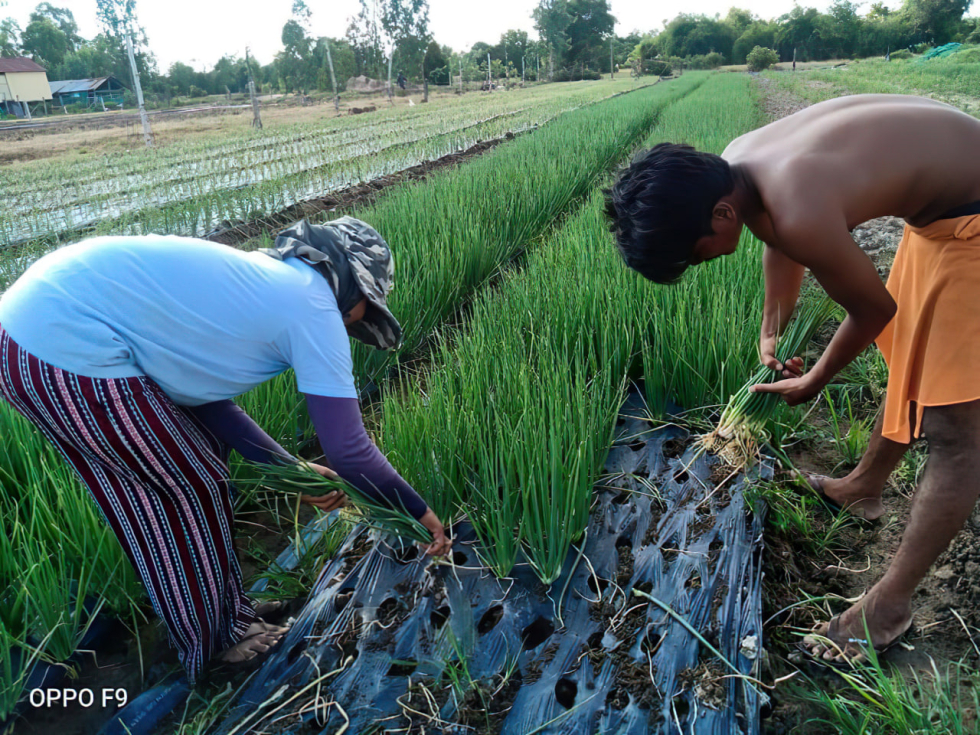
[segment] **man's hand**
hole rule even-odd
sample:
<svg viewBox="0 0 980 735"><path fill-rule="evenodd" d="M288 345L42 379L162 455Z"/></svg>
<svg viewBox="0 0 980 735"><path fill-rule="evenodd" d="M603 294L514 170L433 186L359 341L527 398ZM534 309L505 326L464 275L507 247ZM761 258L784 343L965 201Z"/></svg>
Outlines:
<svg viewBox="0 0 980 735"><path fill-rule="evenodd" d="M782 374L782 377L789 379L794 378L798 378L802 376L803 360L799 357L793 357L784 364L780 363L775 355L775 351L777 340L776 336L767 336L764 334L760 338L760 345L761 363L765 366L773 370Z"/></svg>
<svg viewBox="0 0 980 735"><path fill-rule="evenodd" d="M311 505L325 512L329 512L345 506L347 502L347 495L340 491L334 491L325 495L320 496L300 495L300 502ZM312 463L306 463L308 467L312 469L325 478L335 480L340 477L330 468Z"/></svg>
<svg viewBox="0 0 980 735"><path fill-rule="evenodd" d="M446 536L443 525L431 508L427 508L426 513L418 520L432 533L433 541L428 547L425 547L425 552L432 556L439 556L448 554L452 546L452 540Z"/></svg>
<svg viewBox="0 0 980 735"><path fill-rule="evenodd" d="M768 384L757 384L751 387L749 392L756 393L774 393L780 395L788 405L793 406L806 402L817 395L824 386L820 384L808 374L798 377L794 377ZM784 374L788 371L784 370Z"/></svg>

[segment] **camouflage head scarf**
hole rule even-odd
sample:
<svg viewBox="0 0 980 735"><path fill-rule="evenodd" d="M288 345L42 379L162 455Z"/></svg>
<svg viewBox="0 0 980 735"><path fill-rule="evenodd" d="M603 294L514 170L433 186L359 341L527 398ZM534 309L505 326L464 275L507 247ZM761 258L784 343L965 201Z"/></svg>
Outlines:
<svg viewBox="0 0 980 735"><path fill-rule="evenodd" d="M393 265L390 250L381 236L365 222L346 216L322 225L312 225L305 219L282 231L276 239L274 249L263 249L259 251L280 261L292 257L301 257L308 261L326 278L334 293L341 313L346 314L365 296L368 302L364 318L346 328L352 336L379 349L393 349L401 343L402 329L387 307L386 298L392 287Z"/></svg>

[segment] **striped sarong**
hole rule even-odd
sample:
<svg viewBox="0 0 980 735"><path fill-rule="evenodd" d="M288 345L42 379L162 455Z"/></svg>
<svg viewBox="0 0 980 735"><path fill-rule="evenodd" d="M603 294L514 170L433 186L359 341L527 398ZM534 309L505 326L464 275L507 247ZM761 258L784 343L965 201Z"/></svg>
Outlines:
<svg viewBox="0 0 980 735"><path fill-rule="evenodd" d="M244 591L239 563L233 545L233 510L229 490L226 447L189 412L175 405L153 380L145 376L115 379L84 378L51 365L22 350L0 325L0 394L48 438L85 484L143 582L155 612L163 620L190 680L195 682L210 657L240 641L256 615Z"/></svg>

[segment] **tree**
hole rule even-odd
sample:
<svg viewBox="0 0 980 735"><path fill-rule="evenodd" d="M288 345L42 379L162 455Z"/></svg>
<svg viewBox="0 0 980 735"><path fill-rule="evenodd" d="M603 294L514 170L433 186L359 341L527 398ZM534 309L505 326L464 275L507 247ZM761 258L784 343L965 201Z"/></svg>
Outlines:
<svg viewBox="0 0 980 735"><path fill-rule="evenodd" d="M120 39L128 33L132 35L134 46L140 46L146 44L146 34L137 21L135 7L135 0L96 0L97 6L97 17L107 36Z"/></svg>
<svg viewBox="0 0 980 735"><path fill-rule="evenodd" d="M716 19L700 15L680 14L666 25L665 29L658 37L658 44L665 55L683 57L698 55L706 55L712 52L720 53L727 59L731 58L735 38L734 31L730 26Z"/></svg>
<svg viewBox="0 0 980 735"><path fill-rule="evenodd" d="M130 75L128 60L124 51L115 40L109 38L103 34L99 34L96 38L79 46L76 51L67 55L63 63L49 74L50 79L75 79L94 78L112 75L125 82Z"/></svg>
<svg viewBox="0 0 980 735"><path fill-rule="evenodd" d="M888 18L893 13L884 2L876 2L872 3L866 17L870 20L883 20Z"/></svg>
<svg viewBox="0 0 980 735"><path fill-rule="evenodd" d="M30 16L30 20L37 18L48 18L65 34L69 51L75 51L84 41L79 34L78 26L70 9L54 7L50 2L41 2Z"/></svg>
<svg viewBox="0 0 980 735"><path fill-rule="evenodd" d="M412 70L420 71L425 49L430 40L428 28L429 0L361 0L361 10L353 20L348 30L348 38L359 55L364 66L372 69L375 76L380 76L382 61L387 60L387 70L389 86L394 53L398 50L400 63Z"/></svg>
<svg viewBox="0 0 980 735"><path fill-rule="evenodd" d="M951 41L958 31L964 14L971 4L971 0L906 0L900 11L907 21L912 35L912 42L928 41L936 45Z"/></svg>
<svg viewBox="0 0 980 735"><path fill-rule="evenodd" d="M568 9L568 0L541 0L532 13L535 23L535 27L543 41L547 44L548 52L548 80L553 82L556 57L559 64L564 57L568 44L568 38L567 31L573 19Z"/></svg>
<svg viewBox="0 0 980 735"><path fill-rule="evenodd" d="M507 30L501 37L497 45L489 48L492 58L512 61L519 67L521 58L525 55L530 44L530 40L528 36L527 32L518 30ZM483 50L483 57L485 61L486 50Z"/></svg>
<svg viewBox="0 0 980 735"><path fill-rule="evenodd" d="M196 78L197 72L190 66L181 62L174 62L171 66L168 73L169 80L173 90L177 94L186 96L189 95L190 87L196 83Z"/></svg>
<svg viewBox="0 0 980 735"><path fill-rule="evenodd" d="M829 14L818 16L815 26L815 39L823 55L829 58L839 58L853 56L857 48L862 22L857 12L858 5L848 0L835 0L831 6Z"/></svg>
<svg viewBox="0 0 980 735"><path fill-rule="evenodd" d="M616 20L611 14L608 0L568 0L568 11L572 19L566 31L569 43L568 57L567 61L571 65L579 64L599 68L601 59L608 58L608 38L613 32Z"/></svg>
<svg viewBox="0 0 980 735"><path fill-rule="evenodd" d="M324 91L333 90L327 60L327 43L329 46L339 90L343 90L346 80L356 75L356 62L354 50L346 40L322 37L317 39L312 55L314 65L317 70L317 78L316 85L319 90Z"/></svg>
<svg viewBox="0 0 980 735"><path fill-rule="evenodd" d="M749 10L738 8L733 6L729 10L723 22L732 28L736 38L742 35L756 20L755 16Z"/></svg>
<svg viewBox="0 0 980 735"><path fill-rule="evenodd" d="M792 57L794 48L802 49L805 57L809 59L809 50L815 34L817 21L819 14L815 8L802 8L796 4L791 12L780 17L779 24L776 34L776 41L783 56L787 58Z"/></svg>
<svg viewBox="0 0 980 735"><path fill-rule="evenodd" d="M449 83L450 74L448 70L449 63L438 43L433 40L427 46L424 57L423 71L425 78L434 84L445 85Z"/></svg>
<svg viewBox="0 0 980 735"><path fill-rule="evenodd" d="M737 64L746 63L748 53L756 46L771 48L775 47L775 39L777 27L774 23L765 21L758 21L751 24L736 40L733 46L732 57L732 63Z"/></svg>
<svg viewBox="0 0 980 735"><path fill-rule="evenodd" d="M53 22L48 18L32 14L32 19L23 31L21 38L21 46L25 54L30 56L36 61L50 68L56 67L62 63L69 50L69 43L65 33Z"/></svg>
<svg viewBox="0 0 980 735"><path fill-rule="evenodd" d="M141 75L156 76L156 61L154 55L147 50L148 40L145 31L140 24L136 15L135 4L136 0L96 0L97 8L97 17L104 30L104 35L119 47L121 64L110 73L123 80L130 76L125 49L125 35L131 35L137 68Z"/></svg>
<svg viewBox="0 0 980 735"><path fill-rule="evenodd" d="M21 31L20 27L16 20L9 17L0 22L0 57L15 57L21 55L20 49L19 38Z"/></svg>

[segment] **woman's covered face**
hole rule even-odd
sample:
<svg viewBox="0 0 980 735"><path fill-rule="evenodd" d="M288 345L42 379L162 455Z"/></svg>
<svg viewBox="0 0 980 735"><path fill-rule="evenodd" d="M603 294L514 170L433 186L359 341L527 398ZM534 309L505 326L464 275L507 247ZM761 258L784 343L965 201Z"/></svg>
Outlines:
<svg viewBox="0 0 980 735"><path fill-rule="evenodd" d="M367 305L367 298L363 298L343 316L343 322L345 326L348 326L362 320L365 314Z"/></svg>

